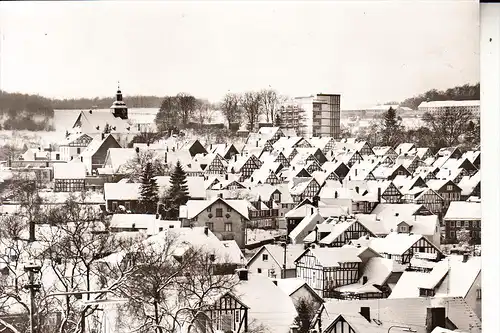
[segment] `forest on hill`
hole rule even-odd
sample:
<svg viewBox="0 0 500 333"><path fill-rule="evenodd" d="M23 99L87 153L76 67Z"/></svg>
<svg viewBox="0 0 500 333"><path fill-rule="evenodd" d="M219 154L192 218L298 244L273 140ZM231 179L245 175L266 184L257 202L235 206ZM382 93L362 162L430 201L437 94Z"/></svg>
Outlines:
<svg viewBox="0 0 500 333"><path fill-rule="evenodd" d="M403 102L399 103L401 107L408 107L414 110L417 110L419 105L423 102L428 101L436 101L455 100L459 101L464 100L480 100L480 83L476 83L475 85L471 85L467 84L460 86L453 87L442 91L435 89L430 90L420 95L405 99Z"/></svg>

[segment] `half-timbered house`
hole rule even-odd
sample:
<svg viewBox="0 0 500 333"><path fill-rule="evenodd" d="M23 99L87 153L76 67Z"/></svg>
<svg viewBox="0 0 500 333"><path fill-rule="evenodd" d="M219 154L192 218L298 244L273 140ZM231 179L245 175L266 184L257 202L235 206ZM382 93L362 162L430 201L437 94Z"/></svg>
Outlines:
<svg viewBox="0 0 500 333"><path fill-rule="evenodd" d="M363 237L356 241L351 241L352 245L368 246L378 253L389 259L392 259L401 264L409 264L414 255L418 253L436 254L438 258L442 258L443 254L440 249L430 242L427 238L420 234L391 232L385 238L375 238Z"/></svg>
<svg viewBox="0 0 500 333"><path fill-rule="evenodd" d="M457 241L458 232L463 229L468 230L473 244L477 244L481 243L481 203L477 202L470 202L452 201L445 216L444 216L445 234L446 239L455 242Z"/></svg>
<svg viewBox="0 0 500 333"><path fill-rule="evenodd" d="M72 161L67 163L54 164L54 192L76 192L85 190L85 186L86 168L84 164L78 161Z"/></svg>
<svg viewBox="0 0 500 333"><path fill-rule="evenodd" d="M334 173L337 177L338 175L338 179L342 182L349 172L349 168L345 163L341 161L336 161L338 162L325 162L322 166L322 168L325 172L330 173ZM329 176L327 179L332 180L337 180L334 175L330 178Z"/></svg>
<svg viewBox="0 0 500 333"><path fill-rule="evenodd" d="M320 190L320 186L314 178L310 177L304 177L306 178L298 177L293 177L289 184L289 190L291 195L294 200L294 202L298 203L307 198L313 199L319 192Z"/></svg>
<svg viewBox="0 0 500 333"><path fill-rule="evenodd" d="M366 184L369 191L376 194L387 203L397 203L401 202L402 194L392 181L368 181ZM379 200L380 203L383 200Z"/></svg>
<svg viewBox="0 0 500 333"><path fill-rule="evenodd" d="M242 181L251 177L253 172L258 169L262 166L262 162L258 158L253 155L234 155L234 159L230 160L227 166L227 172L233 174L240 174L240 180Z"/></svg>
<svg viewBox="0 0 500 333"><path fill-rule="evenodd" d="M209 149L211 153L215 153L218 154L227 160L231 159L234 155L239 154L239 152L233 144L229 143L230 144L227 143L223 144L211 144Z"/></svg>
<svg viewBox="0 0 500 333"><path fill-rule="evenodd" d="M335 162L339 161L345 163L349 168L353 166L355 164L364 160L362 156L358 151L354 150L343 150L337 151L336 149L332 151L331 151L329 156L330 160L331 161Z"/></svg>
<svg viewBox="0 0 500 333"><path fill-rule="evenodd" d="M78 157L85 149L90 143L93 139L92 137L86 134L82 133L75 134L69 134L59 145L59 150L61 154L61 160L65 161L69 161L73 159Z"/></svg>
<svg viewBox="0 0 500 333"><path fill-rule="evenodd" d="M106 202L106 208L107 212L112 213L123 212L138 213L140 196L140 183L104 183L104 198Z"/></svg>
<svg viewBox="0 0 500 333"><path fill-rule="evenodd" d="M225 159L218 154L212 153L207 155L199 154L194 157L193 161L199 164L201 168L206 175L222 175L227 173L227 163Z"/></svg>
<svg viewBox="0 0 500 333"><path fill-rule="evenodd" d="M250 182L256 184L269 184L273 185L277 184L281 182L279 178L277 176L270 168L266 168L266 167L265 163L261 168L254 170L250 178Z"/></svg>
<svg viewBox="0 0 500 333"><path fill-rule="evenodd" d="M312 243L317 244L322 247L341 247L347 244L352 240L355 240L367 235L372 236L376 236L373 232L366 228L362 223L357 220L344 216L342 217L330 217L320 224L317 224L314 230L304 239L304 243Z"/></svg>
<svg viewBox="0 0 500 333"><path fill-rule="evenodd" d="M461 197L461 188L456 184L450 180L429 180L427 183L428 187L430 188L440 195L443 199L443 216L448 208L451 201L459 201Z"/></svg>
<svg viewBox="0 0 500 333"><path fill-rule="evenodd" d="M398 155L394 149L392 147L388 146L377 146L372 148L373 151L375 156L382 157L386 156L391 158L392 160L396 159Z"/></svg>
<svg viewBox="0 0 500 333"><path fill-rule="evenodd" d="M211 327L214 331L230 332L243 333L248 331L248 313L249 307L242 302L237 296L230 292L227 292L219 297L214 299L212 303L208 306L208 311L205 312L206 316L199 316L194 322L196 326L206 333L207 327Z"/></svg>
<svg viewBox="0 0 500 333"><path fill-rule="evenodd" d="M319 148L323 153L326 153L330 151L334 148L336 143L334 138L332 137L312 137L307 139L307 140L311 145L311 146L315 148Z"/></svg>
<svg viewBox="0 0 500 333"><path fill-rule="evenodd" d="M404 154L397 157L395 161L396 164L400 164L404 166L411 174L414 174L415 170L420 166L424 165L424 164L417 156L413 155Z"/></svg>
<svg viewBox="0 0 500 333"><path fill-rule="evenodd" d="M369 248L344 247L330 248L319 248L311 246L295 260L297 273L295 274L307 282L321 298L334 298L336 294L335 289L342 286L352 284L359 280L360 274L360 267L363 263L363 260L367 261L368 259L379 255Z"/></svg>

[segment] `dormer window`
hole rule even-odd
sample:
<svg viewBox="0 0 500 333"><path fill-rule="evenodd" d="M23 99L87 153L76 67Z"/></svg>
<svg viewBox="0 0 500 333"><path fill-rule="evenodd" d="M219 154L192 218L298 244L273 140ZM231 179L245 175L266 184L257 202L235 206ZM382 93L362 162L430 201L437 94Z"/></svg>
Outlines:
<svg viewBox="0 0 500 333"><path fill-rule="evenodd" d="M403 225L399 227L401 233L405 233L409 231L408 230L407 226Z"/></svg>

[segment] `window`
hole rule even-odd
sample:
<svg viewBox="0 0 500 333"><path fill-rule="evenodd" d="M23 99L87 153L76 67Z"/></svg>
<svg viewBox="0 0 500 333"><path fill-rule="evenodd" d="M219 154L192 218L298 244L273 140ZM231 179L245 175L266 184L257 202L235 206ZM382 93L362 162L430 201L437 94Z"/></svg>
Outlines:
<svg viewBox="0 0 500 333"><path fill-rule="evenodd" d="M453 185L447 185L446 188L447 191L453 191Z"/></svg>
<svg viewBox="0 0 500 333"><path fill-rule="evenodd" d="M112 211L116 211L118 207L118 203L116 202L112 202Z"/></svg>
<svg viewBox="0 0 500 333"><path fill-rule="evenodd" d="M400 226L400 232L407 232L407 227L405 226Z"/></svg>
<svg viewBox="0 0 500 333"><path fill-rule="evenodd" d="M469 227L469 221L465 221L464 224L465 222L465 227Z"/></svg>
<svg viewBox="0 0 500 333"><path fill-rule="evenodd" d="M258 274L262 273L262 269L260 268L258 268L257 271L257 273L260 273Z"/></svg>
<svg viewBox="0 0 500 333"><path fill-rule="evenodd" d="M419 288L419 293L420 297L433 297L434 295L435 294L433 289L431 289Z"/></svg>
<svg viewBox="0 0 500 333"><path fill-rule="evenodd" d="M77 154L80 154L81 152L81 148L77 148Z"/></svg>
<svg viewBox="0 0 500 333"><path fill-rule="evenodd" d="M224 231L227 232L232 232L232 223L225 223L225 226Z"/></svg>
<svg viewBox="0 0 500 333"><path fill-rule="evenodd" d="M216 217L222 217L223 210L221 209L223 208L216 208Z"/></svg>
<svg viewBox="0 0 500 333"><path fill-rule="evenodd" d="M240 312L239 310L235 310L235 321L237 324L240 320Z"/></svg>
<svg viewBox="0 0 500 333"><path fill-rule="evenodd" d="M425 252L425 247L421 246L419 248L419 252Z"/></svg>
<svg viewBox="0 0 500 333"><path fill-rule="evenodd" d="M126 201L125 204L125 209L128 211L130 211L131 207L131 205L129 201Z"/></svg>
<svg viewBox="0 0 500 333"><path fill-rule="evenodd" d="M352 232L352 238L355 239L359 239L359 233L357 232Z"/></svg>
<svg viewBox="0 0 500 333"><path fill-rule="evenodd" d="M159 232L162 232L163 231L163 227L159 227Z"/></svg>
<svg viewBox="0 0 500 333"><path fill-rule="evenodd" d="M211 212L211 207L208 207L206 211L209 213Z"/></svg>
<svg viewBox="0 0 500 333"><path fill-rule="evenodd" d="M210 229L209 230L213 231L213 222L206 222L206 226Z"/></svg>
<svg viewBox="0 0 500 333"><path fill-rule="evenodd" d="M450 221L450 227L455 227L456 223L455 225L455 221Z"/></svg>
<svg viewBox="0 0 500 333"><path fill-rule="evenodd" d="M454 239L455 237L455 231L450 231L450 238Z"/></svg>
<svg viewBox="0 0 500 333"><path fill-rule="evenodd" d="M231 207L227 207L227 211L228 213L232 212L232 208Z"/></svg>
<svg viewBox="0 0 500 333"><path fill-rule="evenodd" d="M264 262L265 261L268 261L268 254L263 254L262 258Z"/></svg>

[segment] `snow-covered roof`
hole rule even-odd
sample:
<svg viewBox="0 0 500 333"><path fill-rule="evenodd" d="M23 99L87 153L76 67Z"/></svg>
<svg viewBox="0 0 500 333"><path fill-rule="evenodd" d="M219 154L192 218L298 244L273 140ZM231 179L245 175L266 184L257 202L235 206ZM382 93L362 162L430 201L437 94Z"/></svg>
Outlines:
<svg viewBox="0 0 500 333"><path fill-rule="evenodd" d="M248 281L242 281L234 287L234 292L241 300L245 304L249 307L248 316L256 320L257 324L263 324L270 332L283 333L289 333L290 327L294 322L297 312L292 300L288 295L275 285L271 279L260 274L256 274L248 273Z"/></svg>
<svg viewBox="0 0 500 333"><path fill-rule="evenodd" d="M272 257L276 262L280 268L284 266L284 258L285 250L283 246L271 244L263 246L249 261L250 264L261 252L266 250ZM299 255L301 255L304 251L303 245L299 244L288 244L286 250L287 264L286 268L289 269L295 268L295 261Z"/></svg>
<svg viewBox="0 0 500 333"><path fill-rule="evenodd" d="M298 243L302 242L309 232L313 230L316 225L320 223L325 219L320 215L318 211L313 209L312 214L308 214L304 216L304 217L290 233L288 238L294 243ZM288 212L286 217L289 217ZM307 206L306 204L302 207Z"/></svg>
<svg viewBox="0 0 500 333"><path fill-rule="evenodd" d="M316 258L323 267L340 267L340 263L352 263L361 262L359 255L362 249L354 247L335 247L331 248L310 248L305 251L310 251L312 255Z"/></svg>
<svg viewBox="0 0 500 333"><path fill-rule="evenodd" d="M351 292L357 294L370 292L371 293L382 293L380 289L376 288L374 285L382 286L387 280L392 273L404 270L404 267L400 267L394 260L380 257L374 257L369 259L364 267L360 280L356 283L336 288L336 291L343 292ZM363 277L367 277L366 283L363 283Z"/></svg>
<svg viewBox="0 0 500 333"><path fill-rule="evenodd" d="M435 264L430 272L422 272L408 271L403 273L392 292L389 298L394 299L398 298L419 297L419 288L432 289L436 289L435 297L466 297L472 285L481 271L481 257L470 257L467 262L463 262L463 257L458 255L452 255Z"/></svg>
<svg viewBox="0 0 500 333"><path fill-rule="evenodd" d="M444 218L446 220L481 220L481 203L479 202L452 201L449 206Z"/></svg>
<svg viewBox="0 0 500 333"><path fill-rule="evenodd" d="M104 192L105 200L139 200L140 195L140 191L141 183L104 183Z"/></svg>
<svg viewBox="0 0 500 333"><path fill-rule="evenodd" d="M217 198L210 200L189 200L186 204L187 209L185 218L191 219L197 216L204 210L211 206L218 201L223 202L237 212L242 216L247 219L249 218L249 209L253 206L246 200L234 199L228 199Z"/></svg>
<svg viewBox="0 0 500 333"><path fill-rule="evenodd" d="M394 255L401 255L409 249L413 245L424 236L420 234L415 234L399 233L393 232L382 238L370 238L369 246L379 253L384 253Z"/></svg>
<svg viewBox="0 0 500 333"><path fill-rule="evenodd" d="M204 177L190 177L186 177L188 193L191 198L206 198L207 195L204 186ZM170 179L172 178L169 176L157 176L155 178L159 187L161 193L166 193L171 186Z"/></svg>
<svg viewBox="0 0 500 333"><path fill-rule="evenodd" d="M421 108L427 108L448 107L464 107L471 106L475 107L475 106L479 107L480 105L480 100L466 100L458 101L452 100L449 100L445 101L435 101L423 102L418 106L419 110Z"/></svg>
<svg viewBox="0 0 500 333"><path fill-rule="evenodd" d="M86 168L84 163L78 162L71 162L67 163L58 163L53 165L54 171L54 179L85 179L86 175Z"/></svg>
<svg viewBox="0 0 500 333"><path fill-rule="evenodd" d="M443 298L414 297L416 298L387 299L349 300L339 300L331 299L324 303L325 311L322 312L322 326L326 327L341 314L349 320L354 317L359 318L359 322L361 326L357 326L357 332L381 333L386 332L393 325L401 325L410 327L418 333L426 333L427 312L426 309L433 307L444 307L447 309L446 314L450 321L460 329L472 333L481 333L481 320L475 315L473 310L464 299L451 297ZM367 329L369 322L359 315L360 307L369 307L371 318L375 318L382 323L383 330L375 331L370 328Z"/></svg>

